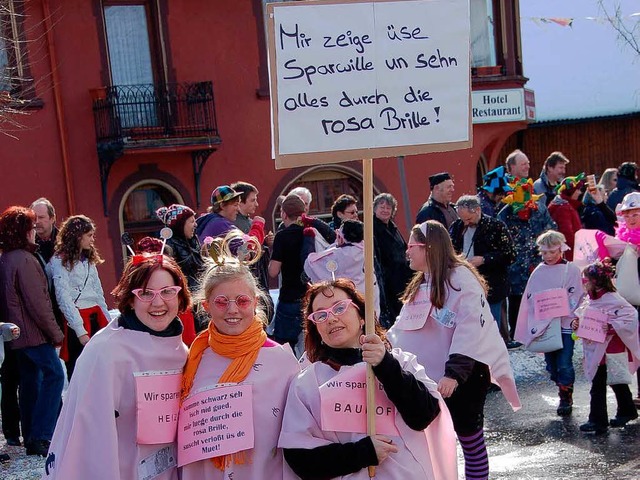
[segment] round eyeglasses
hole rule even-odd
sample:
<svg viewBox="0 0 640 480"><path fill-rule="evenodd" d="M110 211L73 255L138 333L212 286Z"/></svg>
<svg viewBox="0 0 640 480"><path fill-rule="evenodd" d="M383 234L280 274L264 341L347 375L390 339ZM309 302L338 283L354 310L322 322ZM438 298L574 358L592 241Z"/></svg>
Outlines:
<svg viewBox="0 0 640 480"><path fill-rule="evenodd" d="M238 308L242 310L248 309L252 306L253 302L252 298L248 295L240 294L234 300L230 299L224 295L219 295L214 298L213 303L217 308L221 310L226 311L231 303L235 303Z"/></svg>
<svg viewBox="0 0 640 480"><path fill-rule="evenodd" d="M340 316L344 314L351 305L358 310L360 309L355 305L351 299L346 299L337 302L327 309L323 309L317 310L308 315L308 319L314 323L317 324L323 323L327 321L329 317L329 313L335 316Z"/></svg>
<svg viewBox="0 0 640 480"><path fill-rule="evenodd" d="M150 303L154 301L158 294L162 300L168 301L174 299L181 290L183 288L179 286L168 286L158 290L146 288L146 289L139 288L131 291L139 300L146 303Z"/></svg>

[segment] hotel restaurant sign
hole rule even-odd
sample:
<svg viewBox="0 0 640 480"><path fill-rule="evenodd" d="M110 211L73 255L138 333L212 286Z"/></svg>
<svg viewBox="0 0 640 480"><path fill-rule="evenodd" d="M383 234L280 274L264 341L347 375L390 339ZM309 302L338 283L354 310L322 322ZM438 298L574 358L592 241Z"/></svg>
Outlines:
<svg viewBox="0 0 640 480"><path fill-rule="evenodd" d="M481 90L474 90L472 93L472 120L474 124L504 122L527 121L535 121L535 99L534 92L531 90L521 88L517 89Z"/></svg>

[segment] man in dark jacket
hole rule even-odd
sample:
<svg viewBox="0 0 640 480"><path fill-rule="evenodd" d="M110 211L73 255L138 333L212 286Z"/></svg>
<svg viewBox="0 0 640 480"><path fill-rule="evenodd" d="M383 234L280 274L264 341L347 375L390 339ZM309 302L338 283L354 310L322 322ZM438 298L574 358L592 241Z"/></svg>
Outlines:
<svg viewBox="0 0 640 480"><path fill-rule="evenodd" d="M607 204L614 212L617 205L620 204L625 196L630 193L640 191L640 186L638 185L637 170L638 168L636 162L623 162L618 168L618 176L616 188L611 192L607 200Z"/></svg>
<svg viewBox="0 0 640 480"><path fill-rule="evenodd" d="M451 202L454 190L454 183L448 172L442 172L429 177L431 194L427 202L420 209L416 217L416 223L420 224L428 220L435 220L441 223L448 230L453 222L459 218L452 203Z"/></svg>
<svg viewBox="0 0 640 480"><path fill-rule="evenodd" d="M55 244L58 232L56 225L56 219L55 208L48 199L41 197L33 202L30 207L36 215L36 243L39 248L38 250L43 259L45 264L49 262L54 253Z"/></svg>
<svg viewBox="0 0 640 480"><path fill-rule="evenodd" d="M479 200L476 196L465 195L459 198L456 205L460 218L453 223L450 230L451 239L456 252L464 254L468 261L475 266L488 283L489 289L487 298L492 312L504 339L508 343L509 336L506 321L502 314L502 305L509 292L508 269L515 258L515 250L512 238L503 222L482 213Z"/></svg>

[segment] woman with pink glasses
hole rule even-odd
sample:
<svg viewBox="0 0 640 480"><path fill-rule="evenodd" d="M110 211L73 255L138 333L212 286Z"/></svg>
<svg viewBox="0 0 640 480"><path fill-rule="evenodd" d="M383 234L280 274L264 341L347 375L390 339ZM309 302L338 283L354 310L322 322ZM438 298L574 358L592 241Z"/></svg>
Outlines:
<svg viewBox="0 0 640 480"><path fill-rule="evenodd" d="M211 428L204 450L196 437L186 435L184 441L179 439L179 450L192 452L181 470L181 480L272 480L283 479L283 454L277 447L286 395L290 381L299 371L298 363L291 349L268 339L264 330L266 325L265 302L258 300L263 294L247 264L230 255L228 246L231 242L238 252L252 253L253 260L259 259L260 243L253 237L239 239L232 234L225 239L219 255L213 254L213 259L202 277L200 291L195 297L210 317L209 326L192 342L183 378L182 401L189 418L199 419L194 412L202 397L224 399L211 405L213 415L208 414L201 420ZM250 417L252 420L235 427L234 419Z"/></svg>
<svg viewBox="0 0 640 480"><path fill-rule="evenodd" d="M424 368L418 364L414 355L390 347L378 322L375 334L363 335L365 301L351 281L343 278L330 282L322 282L310 286L304 301L306 356L311 363L292 383L289 391L279 443L288 464L298 477L303 479L330 478L369 479L368 467L376 465L376 478L457 480L455 437L448 411L436 389L436 384L426 376ZM376 435L369 436L366 432L365 370L367 364L371 365L377 380L376 397Z"/></svg>
<svg viewBox="0 0 640 480"><path fill-rule="evenodd" d="M418 362L423 365L428 376L437 382L437 390L444 398L451 413L455 430L465 458L465 479L470 480L488 479L489 465L483 430L485 400L492 379L502 388L502 392L516 411L520 405L507 350L492 316L486 296L487 290L486 283L475 267L455 252L448 232L442 224L431 219L412 228L406 254L411 268L415 273L402 298L404 304L396 322L389 332L389 337L394 345L416 354Z"/></svg>
<svg viewBox="0 0 640 480"><path fill-rule="evenodd" d="M120 281L113 291L120 315L92 337L79 358L53 437L46 462L43 479L85 480L151 478L158 480L178 480L175 444L181 373L188 352L181 338L183 327L177 314L191 307L191 300L185 278L175 261L168 256L144 254L133 256L126 266ZM154 401L161 396L163 400L158 408Z"/></svg>

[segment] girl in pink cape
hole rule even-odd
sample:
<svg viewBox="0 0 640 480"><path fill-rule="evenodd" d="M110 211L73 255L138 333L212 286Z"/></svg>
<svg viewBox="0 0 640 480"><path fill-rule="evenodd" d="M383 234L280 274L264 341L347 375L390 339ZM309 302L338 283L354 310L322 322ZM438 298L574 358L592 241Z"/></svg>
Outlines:
<svg viewBox="0 0 640 480"><path fill-rule="evenodd" d="M218 256L215 243L211 251L213 259L201 280L201 290L195 297L210 317L208 328L197 337L191 346L183 377L182 400L187 403L190 393L229 383L251 386L251 397L254 443L252 448L217 456L213 452L210 457L181 466L181 480L277 480L283 477L283 453L277 446L289 383L299 371L298 363L289 346L284 347L268 339L264 330L267 318L262 306L267 304L258 300L263 294L247 264L231 256L228 246L232 242L237 251L254 252L254 261L259 258L261 246L254 237L244 238L246 244L238 245L240 239L232 233L226 237Z"/></svg>
<svg viewBox="0 0 640 480"><path fill-rule="evenodd" d="M121 315L92 337L78 360L53 437L46 462L43 480L105 480L142 478L151 474L155 480L178 480L175 440L158 443L156 439L146 439L145 424L139 420L144 403L137 400L136 373L164 371L174 371L175 390L179 391L179 376L187 356L187 350L181 338L183 327L177 315L191 307L191 300L184 275L174 260L167 256L146 254L132 256L113 292ZM162 432L165 437L175 439L176 429L174 424L172 430Z"/></svg>
<svg viewBox="0 0 640 480"><path fill-rule="evenodd" d="M534 340L544 334L552 322L560 322L562 345L560 349L545 353L546 370L550 373L551 381L558 385L559 404L556 411L558 416L569 416L572 412L575 372L573 364L574 341L572 337L571 323L575 316L573 312L579 306L584 294L581 282L581 273L578 267L564 258L564 252L569 249L564 234L554 230L549 230L537 237L536 241L543 261L533 271L529 279L523 295L523 300L520 306L514 338L528 348ZM535 309L536 295L551 289L562 289L566 291L569 311L565 316L540 319L536 318Z"/></svg>
<svg viewBox="0 0 640 480"><path fill-rule="evenodd" d="M368 466L376 466L376 478L393 479L457 480L455 438L449 414L434 382L428 378L412 354L395 349L391 350L377 321L375 334L363 335L365 300L347 278L311 285L304 300L306 354L311 364L292 382L288 395L279 446L283 448L286 461L298 478L305 479L327 478L369 479ZM369 437L366 433L364 379L367 362L372 366L378 385L376 400L376 431L381 433ZM347 392L334 388L344 384ZM336 411L346 413L340 417L335 416ZM355 386L359 386L357 393L352 393ZM347 411L360 413L347 415Z"/></svg>
<svg viewBox="0 0 640 480"><path fill-rule="evenodd" d="M640 365L640 346L638 332L638 315L635 309L617 293L612 281L615 270L608 261L591 263L583 272L583 282L587 295L583 303L577 311L578 317L573 323L575 330L588 308L595 308L607 316L607 330L604 344L584 339L584 368L586 376L592 381L590 407L588 422L579 427L582 432L601 434L606 432L609 425L613 427L622 427L639 416L633 402L631 391L628 384L614 384L610 385L615 394L618 406L616 416L609 421L607 411L606 391L607 381L607 354L625 353L624 360L629 360L626 366L630 372L635 372Z"/></svg>
<svg viewBox="0 0 640 480"><path fill-rule="evenodd" d="M474 267L454 251L448 232L439 222L429 220L412 228L407 250L410 268L416 271L402 298L404 305L396 322L388 333L391 343L416 354L419 363L424 365L428 376L437 382L438 388L451 413L455 430L464 454L466 479L487 479L489 472L488 457L483 432L484 406L488 389L493 378L515 411L521 407L506 347L491 313L486 297L486 283Z"/></svg>

